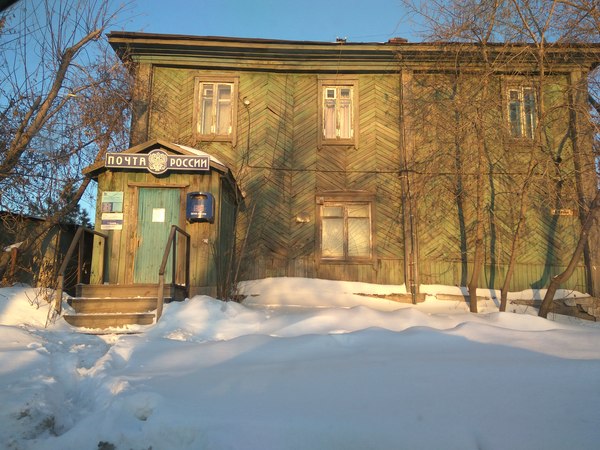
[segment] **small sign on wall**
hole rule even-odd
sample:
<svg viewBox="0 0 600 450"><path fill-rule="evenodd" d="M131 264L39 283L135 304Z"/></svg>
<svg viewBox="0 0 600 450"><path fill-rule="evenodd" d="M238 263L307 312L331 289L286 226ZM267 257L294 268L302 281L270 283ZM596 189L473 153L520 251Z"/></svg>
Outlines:
<svg viewBox="0 0 600 450"><path fill-rule="evenodd" d="M123 212L123 191L106 191L102 192L101 207L101 211L104 213L119 213Z"/></svg>
<svg viewBox="0 0 600 450"><path fill-rule="evenodd" d="M152 213L152 222L162 223L165 222L165 208L153 208Z"/></svg>
<svg viewBox="0 0 600 450"><path fill-rule="evenodd" d="M574 210L572 209L551 209L551 215L556 216L573 216L574 214Z"/></svg>
<svg viewBox="0 0 600 450"><path fill-rule="evenodd" d="M108 213L104 212L106 213L102 213L101 222L101 230L122 230L123 226L123 213Z"/></svg>

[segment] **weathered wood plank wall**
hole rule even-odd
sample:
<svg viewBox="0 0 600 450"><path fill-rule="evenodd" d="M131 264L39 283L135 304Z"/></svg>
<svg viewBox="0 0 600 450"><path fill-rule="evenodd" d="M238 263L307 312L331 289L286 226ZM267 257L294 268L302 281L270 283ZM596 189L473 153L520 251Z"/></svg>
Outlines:
<svg viewBox="0 0 600 450"><path fill-rule="evenodd" d="M398 78L381 75L357 75L360 101L360 140L358 148L343 146L324 146L318 149L318 79L316 74L241 73L219 72L220 75L239 76L237 141L235 145L219 142L195 142L192 125L194 77L207 73L193 70L156 67L153 74L154 90L152 109L150 117L149 138L160 138L196 147L216 156L231 167L243 190L247 193L245 213L241 215L238 225L238 239L244 237L246 227L251 227L250 238L245 247L244 278L271 276L312 276L343 279L356 278L366 281L389 283L403 283L401 226L398 169L399 128L398 123ZM377 248L377 258L374 263L361 265L323 264L315 260L316 222L317 207L315 198L318 191L361 190L376 194L377 206L374 211L374 231ZM296 223L296 216L303 213L310 217L310 223ZM242 104L243 97L251 101L247 107ZM256 264L257 258L264 260L264 264Z"/></svg>
<svg viewBox="0 0 600 450"><path fill-rule="evenodd" d="M503 101L505 89L500 76L492 86L489 99L478 99L475 95L467 96L471 103L465 102L460 90L471 89L477 91L476 83L447 74L417 74L415 78L414 88L415 108L410 113L415 124L416 153L411 163L414 170L412 176L418 213L421 282L425 284L438 283L466 286L469 276L474 244L475 213L473 207L475 200L475 178L478 170L485 171L484 193L485 225L485 269L478 282L481 287L498 288L502 285L510 255L512 240L518 219L521 195L526 182L528 187L526 223L518 249L517 266L510 290L547 287L551 277L564 269L577 240L580 223L577 217L578 206L574 173L573 152L568 116L568 79L559 75L548 79L544 88L544 99L547 112L543 118L548 127L545 131L543 146L532 141L511 139L503 128L506 105ZM478 144L474 140L477 107L486 107L484 142L486 159L484 167L478 169L476 149ZM586 292L584 260L564 287ZM552 215L552 209L569 209L575 212L572 216ZM535 167L528 180L528 169L532 157Z"/></svg>
<svg viewBox="0 0 600 450"><path fill-rule="evenodd" d="M122 171L106 171L99 176L98 195L100 199L103 191L118 191L125 192L123 208L124 213L122 230L111 230L106 250L109 262L107 282L118 284L129 284L133 282L134 265L137 241L138 192L138 187L174 188L180 192L179 226L187 230L191 236L190 246L194 257L190 261L191 285L195 287L216 286L218 274L215 258L219 255L217 249L225 248L219 240L218 228L223 233L233 233L232 214L234 202L230 201L224 206L230 210L225 216L226 223L220 224L220 214L215 214L215 224L197 223L186 226L185 211L185 196L187 192L213 192L218 199L222 193L220 176L211 172L211 174L192 175L183 173L172 173L167 177L157 177L145 171L132 172ZM178 272L176 281L183 284L184 264L184 242L180 239L178 243ZM100 252L94 252L92 283L99 283ZM101 211L97 207L96 223L101 223ZM161 258L164 249L158 249ZM227 235L223 235L226 241Z"/></svg>
<svg viewBox="0 0 600 450"><path fill-rule="evenodd" d="M155 66L153 70L153 89L148 138L159 138L199 148L217 157L230 167L246 196L245 209L239 216L236 230L239 243L250 232L242 253L241 277L304 276L399 284L404 283L404 254L400 173L400 76L396 74L357 74L360 140L357 147L318 146L318 75L311 73L241 72L214 72L216 78L223 75L239 77L236 142L197 142L193 127L194 77L213 73L193 69ZM419 251L420 283L467 284L467 263L472 257L473 204L468 195L459 209L456 197L461 188L471 196L473 171L468 169L459 181L456 166L472 169L474 138L468 132L461 136L461 154L457 154L457 130L452 128L465 122L473 112L464 104L452 103L451 83L446 75L417 74L410 87L416 103L409 104L415 153L410 157ZM520 247L517 272L511 284L513 290L544 286L565 264L579 227L576 217L551 216L548 206L578 208L572 201L575 187L569 179L559 183L535 182L530 193L527 224ZM486 179L486 269L481 277L480 286L499 288L502 282L517 214L518 189L514 182L524 183L524 176L514 172L527 167L528 148L508 144L499 126L485 131L490 147ZM321 191L361 190L375 194L373 225L376 258L372 264L332 264L317 261L317 208L315 197ZM561 150L564 168L572 163L572 149L565 124L552 133L550 145ZM491 85L496 99L487 112L489 120L503 123L502 82ZM558 77L548 89L547 102L564 102L566 79ZM583 265L565 287L581 289L585 273ZM540 156L539 181L553 168L547 157ZM297 214L309 215L309 223L296 223ZM564 124L564 110L557 108L557 121ZM246 107L241 99L250 100Z"/></svg>

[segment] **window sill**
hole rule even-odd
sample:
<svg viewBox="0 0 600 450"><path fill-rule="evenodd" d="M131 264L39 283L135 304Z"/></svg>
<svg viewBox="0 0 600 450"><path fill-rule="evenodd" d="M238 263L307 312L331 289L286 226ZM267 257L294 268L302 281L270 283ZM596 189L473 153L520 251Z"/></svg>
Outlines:
<svg viewBox="0 0 600 450"><path fill-rule="evenodd" d="M510 140L516 142L523 142L525 143L534 141L534 137L520 136L521 137L509 135L508 138Z"/></svg>
<svg viewBox="0 0 600 450"><path fill-rule="evenodd" d="M230 135L198 135L195 139L199 142L233 142L233 137Z"/></svg>
<svg viewBox="0 0 600 450"><path fill-rule="evenodd" d="M513 151L521 152L530 151L535 144L536 143L535 139L526 137L516 137L508 136L505 141L505 145L509 145Z"/></svg>
<svg viewBox="0 0 600 450"><path fill-rule="evenodd" d="M325 147L350 147L357 148L358 146L355 140L322 140L320 143L320 148Z"/></svg>
<svg viewBox="0 0 600 450"><path fill-rule="evenodd" d="M341 259L325 258L321 258L320 261L321 264L351 264L358 265L362 264L365 265L369 265L373 264L374 258L350 259Z"/></svg>

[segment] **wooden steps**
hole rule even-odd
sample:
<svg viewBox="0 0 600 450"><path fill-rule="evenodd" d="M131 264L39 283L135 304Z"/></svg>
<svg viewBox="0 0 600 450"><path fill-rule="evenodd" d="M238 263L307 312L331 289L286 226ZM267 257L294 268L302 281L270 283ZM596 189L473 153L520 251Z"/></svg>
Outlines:
<svg viewBox="0 0 600 450"><path fill-rule="evenodd" d="M76 297L89 298L118 297L155 297L157 294L158 284L129 284L125 285L119 284L109 284L87 285L80 284L76 286ZM185 288L177 285L165 285L165 298L173 298L173 300L182 300L186 298Z"/></svg>
<svg viewBox="0 0 600 450"><path fill-rule="evenodd" d="M100 314L111 313L140 313L152 311L156 309L157 301L157 297L144 297L122 298L111 297L107 298L74 298L69 301L70 306L79 314L85 314L96 313Z"/></svg>
<svg viewBox="0 0 600 450"><path fill-rule="evenodd" d="M65 320L71 325L77 327L89 329L100 330L117 328L121 328L130 325L150 325L154 324L155 318L155 313L116 314L96 313L84 314L64 315Z"/></svg>
<svg viewBox="0 0 600 450"><path fill-rule="evenodd" d="M72 326L94 330L118 329L131 325L153 325L156 321L157 297L158 285L147 284L133 285L78 285L76 290L77 296L67 301L76 313L63 314L64 319ZM180 286L165 286L165 302L185 300L186 296L185 289Z"/></svg>

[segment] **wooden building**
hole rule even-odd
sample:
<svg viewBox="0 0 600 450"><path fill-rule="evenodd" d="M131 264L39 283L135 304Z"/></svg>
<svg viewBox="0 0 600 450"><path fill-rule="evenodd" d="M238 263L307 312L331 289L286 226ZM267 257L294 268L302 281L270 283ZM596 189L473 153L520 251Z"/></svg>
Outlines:
<svg viewBox="0 0 600 450"><path fill-rule="evenodd" d="M293 276L398 284L406 283L414 293L420 284L466 285L478 237L474 230L482 223L484 259L479 287L500 288L512 253L517 255L511 291L546 286L550 277L565 268L596 185L588 115L586 76L600 62L600 46L548 45L540 66L536 47L524 45L491 45L483 49L475 45L410 43L398 38L385 43L309 42L111 32L108 41L135 75L134 113L129 154L144 154L159 147L172 154L200 152L211 156L211 176L177 171L163 176L136 169L109 169L103 163L87 172L98 179L100 192L124 192L123 229L111 231L109 281L133 283L146 280L138 263L152 259L141 254L145 201L156 191L177 212L169 221L192 233L191 276L198 292L217 286L215 262L210 260L210 244L214 242L223 251L235 237L236 264L220 263L236 279ZM216 215L215 223L185 223L186 192L213 192L216 209L228 217ZM598 289L598 250L589 248L567 287L590 293ZM525 221L516 246L511 246L522 210ZM243 201L236 210L236 185L243 194ZM167 229L153 236L160 248ZM97 224L103 219L99 208Z"/></svg>
<svg viewBox="0 0 600 450"><path fill-rule="evenodd" d="M86 169L84 173L98 181L98 204L96 218L96 228L107 235L106 248L93 254L91 284L105 283L123 285L158 283L159 271L173 224L189 236L189 251L185 247L187 241L184 234L175 245L175 262L170 249L165 278L166 284L189 285L188 295L203 293L217 294L217 287L225 281L233 261L235 244L235 221L239 192L229 169L217 159L195 149L156 139L118 153L108 154L105 160ZM189 271L187 284L184 280Z"/></svg>
<svg viewBox="0 0 600 450"><path fill-rule="evenodd" d="M235 232L237 212L241 194L229 168L218 159L202 151L160 139L152 139L121 152L107 154L105 159L85 169L84 173L98 182L98 196L94 231L80 230L67 254L66 263L80 236L92 233L94 237L89 284L78 284L75 298L68 300L75 312L63 315L71 325L89 328L112 328L130 324L145 325L154 323L161 316L163 303L202 294L223 297L230 284L235 262ZM60 274L55 302L59 311L62 298L62 274Z"/></svg>

